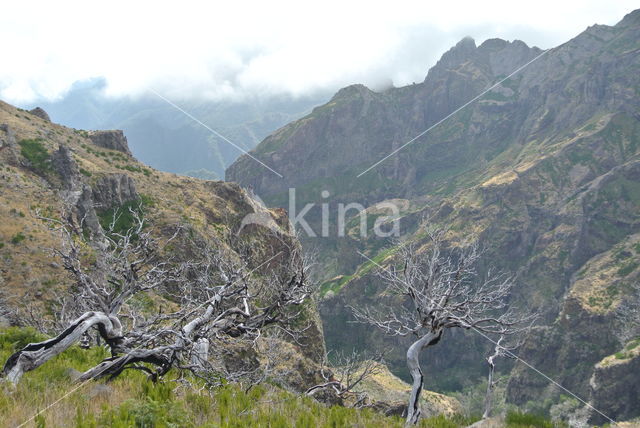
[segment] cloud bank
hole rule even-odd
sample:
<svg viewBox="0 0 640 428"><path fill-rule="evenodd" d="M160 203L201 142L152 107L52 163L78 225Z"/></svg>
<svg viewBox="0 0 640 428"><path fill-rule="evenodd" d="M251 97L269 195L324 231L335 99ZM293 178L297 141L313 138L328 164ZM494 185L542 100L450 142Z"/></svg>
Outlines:
<svg viewBox="0 0 640 428"><path fill-rule="evenodd" d="M562 43L594 23L613 25L634 8L633 1L531 2L525 5L511 1L475 2L384 1L332 1L316 2L284 1L204 2L192 1L170 2L126 1L92 2L84 1L6 2L0 17L0 37L4 41L0 59L0 98L12 102L28 102L40 99L54 100L63 96L74 82L100 77L106 80L105 92L109 96L140 96L154 88L169 97L215 99L284 94L299 96L338 88L353 83L363 83L374 88L392 84L399 86L421 81L440 55L464 36L471 36L479 43L488 38L520 39L531 45L547 48Z"/></svg>

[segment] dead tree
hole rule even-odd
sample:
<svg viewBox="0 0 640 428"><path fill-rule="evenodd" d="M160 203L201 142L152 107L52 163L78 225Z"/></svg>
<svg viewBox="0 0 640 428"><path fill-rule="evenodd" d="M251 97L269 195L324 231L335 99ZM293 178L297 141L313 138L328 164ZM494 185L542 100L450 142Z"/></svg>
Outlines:
<svg viewBox="0 0 640 428"><path fill-rule="evenodd" d="M495 343L494 351L487 359L489 370L487 382L487 390L485 396L485 409L482 418L485 419L490 417L493 405L493 396L495 387L498 382L494 380L495 367L497 358L501 357L514 358L516 357L513 353L523 342L518 342L514 344L510 344L504 343L505 337L503 334Z"/></svg>
<svg viewBox="0 0 640 428"><path fill-rule="evenodd" d="M364 381L381 372L381 364L383 364L383 354L378 354L368 357L355 350L350 353L336 353L331 364L329 364L329 358L325 357L322 367L321 372L324 382L313 386L304 391L306 395L313 396L320 391L331 390L335 396L341 400L349 396L354 397L352 407L359 408L366 404L368 397L366 393L360 389Z"/></svg>
<svg viewBox="0 0 640 428"><path fill-rule="evenodd" d="M64 267L75 280L73 311L81 313L64 331L53 338L39 343L32 343L10 356L3 368L3 376L15 384L25 372L35 369L77 342L92 328L96 328L100 336L111 349L111 356L81 375L79 381L106 377L112 380L127 369L143 370L154 381L173 368L188 371L206 380L215 378L208 354L212 343L233 339L257 340L268 327L277 325L287 330L312 291L307 275L308 266L296 245L278 253L259 266L249 270L246 261L233 259L222 245L202 244L195 259L179 263L162 254L161 247L182 239L184 228L176 228L174 235L161 245L145 226L143 218L132 211L135 225L124 233L106 231L103 242L87 242L71 222L57 222L63 237L63 249L58 252ZM147 313L134 308L130 300L152 292L167 303L156 313ZM263 279L255 281L257 274Z"/></svg>
<svg viewBox="0 0 640 428"><path fill-rule="evenodd" d="M84 337L93 327L116 354L124 343L123 327L118 315L123 305L135 295L157 289L170 277L168 263L160 259L157 242L145 225L143 218L132 210L134 225L124 233L114 232L116 215L107 233L98 241L85 239L82 229L82 220L75 222L72 216L63 213L61 220L37 216L61 234L61 248L54 251L61 260L64 268L71 276L74 282L71 292L57 297L61 303L57 316L58 320L74 320L62 332L52 339L28 345L8 358L3 369L3 375L15 385L24 373L38 367Z"/></svg>
<svg viewBox="0 0 640 428"><path fill-rule="evenodd" d="M381 279L387 283L389 292L403 297L404 301L402 306L382 312L367 308L351 308L357 321L374 325L391 336L414 336L415 340L407 349L407 365L413 380L406 418L407 425L416 424L420 417L419 399L424 380L420 364L420 355L423 350L438 343L446 329L453 328L473 329L484 335L509 335L520 331L533 320L534 316L518 314L507 306L507 300L513 285L513 278L507 275L489 273L481 279L475 267L481 256L475 244L465 248L451 249L447 255L443 250L444 231L428 231L430 241L428 250L410 245L400 245L396 256L401 267L380 268L378 272Z"/></svg>

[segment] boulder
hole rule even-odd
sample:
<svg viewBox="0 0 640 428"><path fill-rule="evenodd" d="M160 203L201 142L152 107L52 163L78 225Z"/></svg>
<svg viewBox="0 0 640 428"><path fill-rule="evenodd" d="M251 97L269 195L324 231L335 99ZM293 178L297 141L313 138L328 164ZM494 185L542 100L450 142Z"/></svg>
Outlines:
<svg viewBox="0 0 640 428"><path fill-rule="evenodd" d="M127 139L122 130L104 130L100 131L90 131L88 134L88 138L97 146L122 152L131 155L128 145Z"/></svg>
<svg viewBox="0 0 640 428"><path fill-rule="evenodd" d="M29 113L42 119L48 122L51 122L50 118L48 114L45 110L40 107L35 107L34 109L30 110L29 109Z"/></svg>

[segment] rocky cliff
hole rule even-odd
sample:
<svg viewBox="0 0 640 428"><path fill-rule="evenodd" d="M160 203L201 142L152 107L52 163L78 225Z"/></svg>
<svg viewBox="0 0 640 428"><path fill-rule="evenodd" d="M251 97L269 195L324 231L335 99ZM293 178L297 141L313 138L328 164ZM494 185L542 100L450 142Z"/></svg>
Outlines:
<svg viewBox="0 0 640 428"><path fill-rule="evenodd" d="M172 225L180 224L188 227L201 239L217 238L231 254L248 259L251 266L258 266L287 245L295 245L295 238L289 234L287 221L280 210L267 210L237 185L218 181L205 181L156 171L140 163L130 155L122 131L87 132L61 126L0 101L0 215L3 221L0 225L0 292L11 306L46 318L59 293L74 285L53 252L60 244L59 235L39 217L56 218L74 212L83 221L84 233L101 234L103 227L113 220L115 211L120 209L119 222L125 227L128 210L143 210L147 222L160 237L171 233ZM316 361L325 349L315 309L309 306L306 314L313 322L305 345L297 350ZM238 231L245 215L259 213L272 219L276 230L268 230L257 225ZM234 245L242 240L251 240L251 254L240 253ZM174 258L198 252L198 248L175 248ZM270 233L277 233L277 239L269 239ZM239 237L234 241L224 237Z"/></svg>
<svg viewBox="0 0 640 428"><path fill-rule="evenodd" d="M640 410L637 405L640 401L640 338L627 344L622 350L605 358L596 365L593 375L590 380L590 404L597 409L606 409L606 415L616 420L625 420L640 416ZM609 421L604 417L596 412L592 411L588 422L595 424L603 424Z"/></svg>
<svg viewBox="0 0 640 428"><path fill-rule="evenodd" d="M443 56L421 83L376 93L359 84L342 89L327 104L269 136L251 154L285 176L283 180L244 155L227 170L227 178L249 187L272 205L288 207L287 188L295 187L298 207L310 202L357 202L369 207L391 198L399 207L403 238L419 242L425 238L415 231L424 220L449 228L448 241L453 245L474 237L486 248L486 260L498 268L518 274L518 285L512 299L544 313L540 324L520 354L587 398L594 364L615 350L615 307L629 295L628 281L636 276L640 253L625 250L626 258L615 258L640 230L640 72L640 11L634 11L615 26L594 25L570 41L544 53L519 41L488 40L478 46L472 39L464 39ZM356 254L357 249L380 264L393 255L393 244L388 240L348 235L306 240L319 249L326 272L322 308L325 334L329 348L379 348L383 340L376 332L352 324L347 304L391 304L382 287L372 274L374 265ZM481 376L486 346L482 339L458 332L427 355L427 384L445 390L460 389L470 377ZM508 389L510 402L557 400L559 392L548 392L549 382L517 364ZM367 169L436 123L433 129L372 169ZM399 349L390 359L396 372L402 374L402 353ZM500 81L499 85L447 119L449 114ZM312 225L319 225L320 209L309 215ZM503 78L530 61L529 65L508 79ZM346 226L358 224L355 213ZM398 341L384 341L397 350ZM323 190L329 191L330 198L319 197ZM462 357L456 361L449 356L454 352Z"/></svg>

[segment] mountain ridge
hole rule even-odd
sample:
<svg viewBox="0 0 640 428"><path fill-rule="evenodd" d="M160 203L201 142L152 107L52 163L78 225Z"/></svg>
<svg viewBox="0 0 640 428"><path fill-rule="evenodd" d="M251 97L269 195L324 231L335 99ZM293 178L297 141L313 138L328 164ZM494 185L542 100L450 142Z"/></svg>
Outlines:
<svg viewBox="0 0 640 428"><path fill-rule="evenodd" d="M250 187L272 206L287 207L287 188L296 188L296 205L321 201L320 190L328 191L332 197L326 203L357 202L369 207L386 200L406 200L401 211L402 237L419 245L425 241L417 231L425 221L449 229L448 239L452 246L474 237L487 249L486 257L500 269L518 274L519 284L513 298L543 312L542 322L521 352L522 357L587 399L594 393L588 381L596 363L622 346L612 333L617 327L616 306L630 296L627 284L636 280L638 253L613 261L617 275L605 291L598 291L592 299L575 299L578 272L586 271L594 278L604 274L596 256L611 252L640 230L639 167L640 105L639 101L640 11L630 12L615 26L593 25L569 41L548 51L526 68L372 170L358 177L364 170L543 52L518 41L489 40L478 46L468 38L458 43L428 72L425 82L378 93L356 85L340 90L330 102L266 138L251 154L284 175L282 180L251 165L253 161L244 155L227 169L227 179ZM403 341L384 339L378 334L352 324L347 305L398 304L384 295L384 287L372 274L372 264L357 256L357 250L379 263L389 263L394 253L391 241L348 235L344 238L306 239L307 245L318 247L325 271L325 299L320 306L328 348L337 350L354 343L363 348L392 347L391 363L397 374L403 374ZM427 386L441 390L462 389L468 377L480 372L487 345L462 334L438 346L425 361ZM543 405L546 412L561 399L559 391L521 365L515 365L507 391L510 402ZM310 224L318 226L322 217L319 209L309 214ZM456 364L446 356L466 352Z"/></svg>

